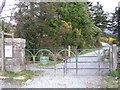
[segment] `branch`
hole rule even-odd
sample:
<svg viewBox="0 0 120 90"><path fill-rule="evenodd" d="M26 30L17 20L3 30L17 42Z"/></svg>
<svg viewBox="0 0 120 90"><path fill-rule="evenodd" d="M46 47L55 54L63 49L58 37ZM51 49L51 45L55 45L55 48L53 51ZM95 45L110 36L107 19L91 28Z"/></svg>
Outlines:
<svg viewBox="0 0 120 90"><path fill-rule="evenodd" d="M2 5L0 7L0 17L1 15L1 14L6 2L6 0L3 0L2 3Z"/></svg>

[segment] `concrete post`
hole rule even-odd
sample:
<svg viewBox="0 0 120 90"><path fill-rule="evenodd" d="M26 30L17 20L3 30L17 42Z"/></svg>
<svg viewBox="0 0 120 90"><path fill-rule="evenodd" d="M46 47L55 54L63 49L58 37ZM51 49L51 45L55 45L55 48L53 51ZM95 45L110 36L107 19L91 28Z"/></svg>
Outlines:
<svg viewBox="0 0 120 90"><path fill-rule="evenodd" d="M113 44L112 47L112 53L113 65L112 69L115 70L117 69L117 62L118 64L117 57L117 48L116 44Z"/></svg>

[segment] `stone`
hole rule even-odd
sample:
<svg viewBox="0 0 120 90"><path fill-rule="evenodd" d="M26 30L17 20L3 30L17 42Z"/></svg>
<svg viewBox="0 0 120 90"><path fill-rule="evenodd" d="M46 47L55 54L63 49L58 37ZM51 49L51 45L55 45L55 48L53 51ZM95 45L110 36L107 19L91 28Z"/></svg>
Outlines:
<svg viewBox="0 0 120 90"><path fill-rule="evenodd" d="M5 79L10 77L0 76L0 79Z"/></svg>
<svg viewBox="0 0 120 90"><path fill-rule="evenodd" d="M13 77L13 79L20 80L24 80L26 78L24 76L20 76L18 77Z"/></svg>

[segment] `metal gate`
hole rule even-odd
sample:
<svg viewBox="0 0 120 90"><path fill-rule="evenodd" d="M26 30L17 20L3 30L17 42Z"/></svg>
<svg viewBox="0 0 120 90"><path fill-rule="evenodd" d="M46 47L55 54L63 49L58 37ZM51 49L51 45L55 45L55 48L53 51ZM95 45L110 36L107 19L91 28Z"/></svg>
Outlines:
<svg viewBox="0 0 120 90"><path fill-rule="evenodd" d="M95 72L95 75L97 72L98 76L100 74L104 74L110 71L111 71L111 67L112 63L110 56L111 56L110 49L112 47L108 47L106 48L87 49L71 49L70 51L67 49L43 49L37 50L34 49L30 50L26 49L26 63L33 64L37 66L37 69L41 70L46 69L49 71L53 70L54 72L58 72L62 74L79 74L81 75L87 73L87 74ZM70 55L68 55L68 52L70 52Z"/></svg>

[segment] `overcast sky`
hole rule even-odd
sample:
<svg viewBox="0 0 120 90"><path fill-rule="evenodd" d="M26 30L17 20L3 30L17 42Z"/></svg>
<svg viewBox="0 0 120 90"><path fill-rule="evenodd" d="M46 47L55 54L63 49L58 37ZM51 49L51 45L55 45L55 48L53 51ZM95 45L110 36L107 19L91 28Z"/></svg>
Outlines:
<svg viewBox="0 0 120 90"><path fill-rule="evenodd" d="M88 0L93 2L93 4L97 4L95 3L99 1L101 5L102 4L103 5L103 9L107 12L111 12L115 11L115 7L118 6L118 3L120 0ZM16 7L14 5L16 0L6 0L6 5L2 14L2 16L10 16L10 11L12 10L8 10L8 9ZM3 0L0 0L0 6L2 1ZM8 5L12 5L13 6L8 6Z"/></svg>
<svg viewBox="0 0 120 90"><path fill-rule="evenodd" d="M115 11L115 7L119 6L118 5L118 3L120 0L90 0L88 1L93 1L93 3L97 2L97 1L101 2L99 3L103 5L103 9L107 12L111 12Z"/></svg>

